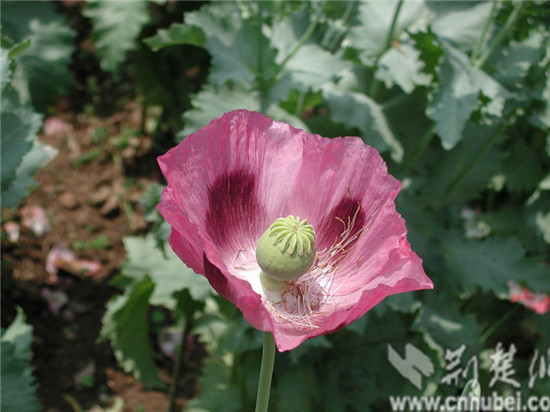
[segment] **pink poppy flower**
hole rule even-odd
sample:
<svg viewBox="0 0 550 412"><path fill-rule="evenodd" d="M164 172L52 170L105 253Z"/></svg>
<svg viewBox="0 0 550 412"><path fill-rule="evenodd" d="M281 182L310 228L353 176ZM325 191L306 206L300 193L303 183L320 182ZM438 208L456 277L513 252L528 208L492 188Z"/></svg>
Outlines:
<svg viewBox="0 0 550 412"><path fill-rule="evenodd" d="M533 293L528 289L523 287L515 281L509 281L508 283L511 302L518 302L522 304L528 308L539 314L543 314L547 313L550 309L550 296L542 293Z"/></svg>
<svg viewBox="0 0 550 412"><path fill-rule="evenodd" d="M194 271L205 276L220 295L235 303L249 323L258 329L272 332L279 351L291 350L307 339L336 331L356 320L388 295L433 287L433 283L424 273L420 258L411 250L407 240L405 222L396 211L394 201L402 184L390 175L381 156L358 137L323 138L275 121L259 113L238 110L226 114L188 137L157 160L168 183L158 208L172 228L170 243L177 255ZM258 240L276 219L290 215L305 219L315 230L315 259L310 269L301 277L284 282L285 288L274 295L260 280L261 269L255 257Z"/></svg>

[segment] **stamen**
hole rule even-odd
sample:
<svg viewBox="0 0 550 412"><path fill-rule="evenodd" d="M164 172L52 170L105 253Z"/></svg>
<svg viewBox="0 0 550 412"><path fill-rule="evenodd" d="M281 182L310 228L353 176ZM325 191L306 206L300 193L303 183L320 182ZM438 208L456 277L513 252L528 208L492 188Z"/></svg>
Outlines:
<svg viewBox="0 0 550 412"><path fill-rule="evenodd" d="M307 330L314 328L316 323L320 322L326 313L322 309L324 305L329 304L332 299L353 274L351 271L335 288L334 284L338 268L340 263L355 246L362 233L370 228L362 227L354 232L356 221L361 209L359 201L353 216L348 216L347 222L338 217L334 217L343 224L343 231L337 235L329 248L318 252L312 267L306 274L290 282L281 295L281 300L277 302L267 301L265 302L270 308L275 317L283 323L289 323Z"/></svg>

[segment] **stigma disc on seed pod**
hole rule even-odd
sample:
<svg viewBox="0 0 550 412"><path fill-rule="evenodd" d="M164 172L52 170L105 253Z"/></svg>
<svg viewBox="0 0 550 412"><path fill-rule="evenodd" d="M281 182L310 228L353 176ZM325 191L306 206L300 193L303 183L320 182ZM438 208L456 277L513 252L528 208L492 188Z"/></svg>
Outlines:
<svg viewBox="0 0 550 412"><path fill-rule="evenodd" d="M264 233L260 238L257 245L256 254L257 262L264 273L275 280L284 281L290 281L298 278L307 272L311 267L315 260L315 242L316 236L313 227L307 223L307 220L300 220L300 218L290 215L284 218L278 218Z"/></svg>

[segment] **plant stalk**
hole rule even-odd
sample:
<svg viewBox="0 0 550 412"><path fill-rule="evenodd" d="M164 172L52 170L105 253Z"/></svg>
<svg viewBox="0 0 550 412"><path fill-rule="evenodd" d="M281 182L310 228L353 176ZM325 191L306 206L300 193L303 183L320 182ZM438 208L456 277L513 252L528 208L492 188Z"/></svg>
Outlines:
<svg viewBox="0 0 550 412"><path fill-rule="evenodd" d="M313 19L308 27L300 39L293 48L283 60L280 65L278 72L275 76L275 80L277 80L283 75L285 66L288 62L298 51L307 41L312 34L320 20L322 13L324 10L327 2L325 1L319 8Z"/></svg>
<svg viewBox="0 0 550 412"><path fill-rule="evenodd" d="M380 59L385 52L391 45L400 12L403 5L404 0L399 0L393 15L392 21L385 44L383 48L378 54L375 61L375 66L377 66ZM375 100L379 90L380 83L375 77L373 72L373 80L369 92L369 96Z"/></svg>
<svg viewBox="0 0 550 412"><path fill-rule="evenodd" d="M275 355L275 344L272 332L264 332L263 337L263 349L257 396L255 412L267 412L268 410L269 401L272 377Z"/></svg>
<svg viewBox="0 0 550 412"><path fill-rule="evenodd" d="M520 13L526 2L521 0L515 7L500 31L490 44L485 52L477 62L477 67L482 68L489 59L504 40L511 30L519 17Z"/></svg>
<svg viewBox="0 0 550 412"><path fill-rule="evenodd" d="M497 2L497 0L493 0L491 9L481 33L481 34L472 53L471 59L470 60L470 64L474 66L484 43L486 35L490 26L494 19Z"/></svg>
<svg viewBox="0 0 550 412"><path fill-rule="evenodd" d="M420 139L419 144L415 148L413 152L407 161L403 164L402 168L402 172L406 173L410 170L416 161L422 154L427 147L433 139L435 135L435 124L432 124L424 133Z"/></svg>
<svg viewBox="0 0 550 412"><path fill-rule="evenodd" d="M168 412L176 412L176 408L177 390L178 382L181 375L184 354L186 354L188 337L190 333L191 329L191 320L187 318L184 330L182 334L181 342L177 349L175 363L173 372L172 377L172 381L169 392L169 405Z"/></svg>
<svg viewBox="0 0 550 412"><path fill-rule="evenodd" d="M486 154L497 140L508 125L509 119L503 122L493 133L482 148L468 165L461 170L450 183L445 192L443 199L443 203L447 201L447 200L454 191L458 185L465 177L469 175L472 170Z"/></svg>

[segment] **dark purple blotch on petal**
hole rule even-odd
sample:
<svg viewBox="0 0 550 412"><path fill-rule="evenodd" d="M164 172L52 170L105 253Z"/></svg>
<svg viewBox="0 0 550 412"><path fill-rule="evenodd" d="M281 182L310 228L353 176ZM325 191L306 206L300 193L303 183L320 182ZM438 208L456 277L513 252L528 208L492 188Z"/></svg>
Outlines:
<svg viewBox="0 0 550 412"><path fill-rule="evenodd" d="M341 241L344 231L348 239L352 239L346 248L349 249L357 240L359 236L355 236L359 230L363 229L365 222L365 216L359 200L354 198L346 197L341 200L330 212L323 220L320 227L317 231L318 237L317 244L319 249L329 248L332 245Z"/></svg>
<svg viewBox="0 0 550 412"><path fill-rule="evenodd" d="M217 293L225 298L230 300L235 299L234 295L233 290L230 286L228 280L221 272L219 268L212 263L210 261L204 253L203 256L203 260L205 275L208 280Z"/></svg>
<svg viewBox="0 0 550 412"><path fill-rule="evenodd" d="M207 215L207 230L215 244L222 247L235 238L247 239L251 237L258 237L256 223L261 212L261 208L257 200L255 182L255 176L250 172L243 170L230 171L218 176L209 189L209 209Z"/></svg>

